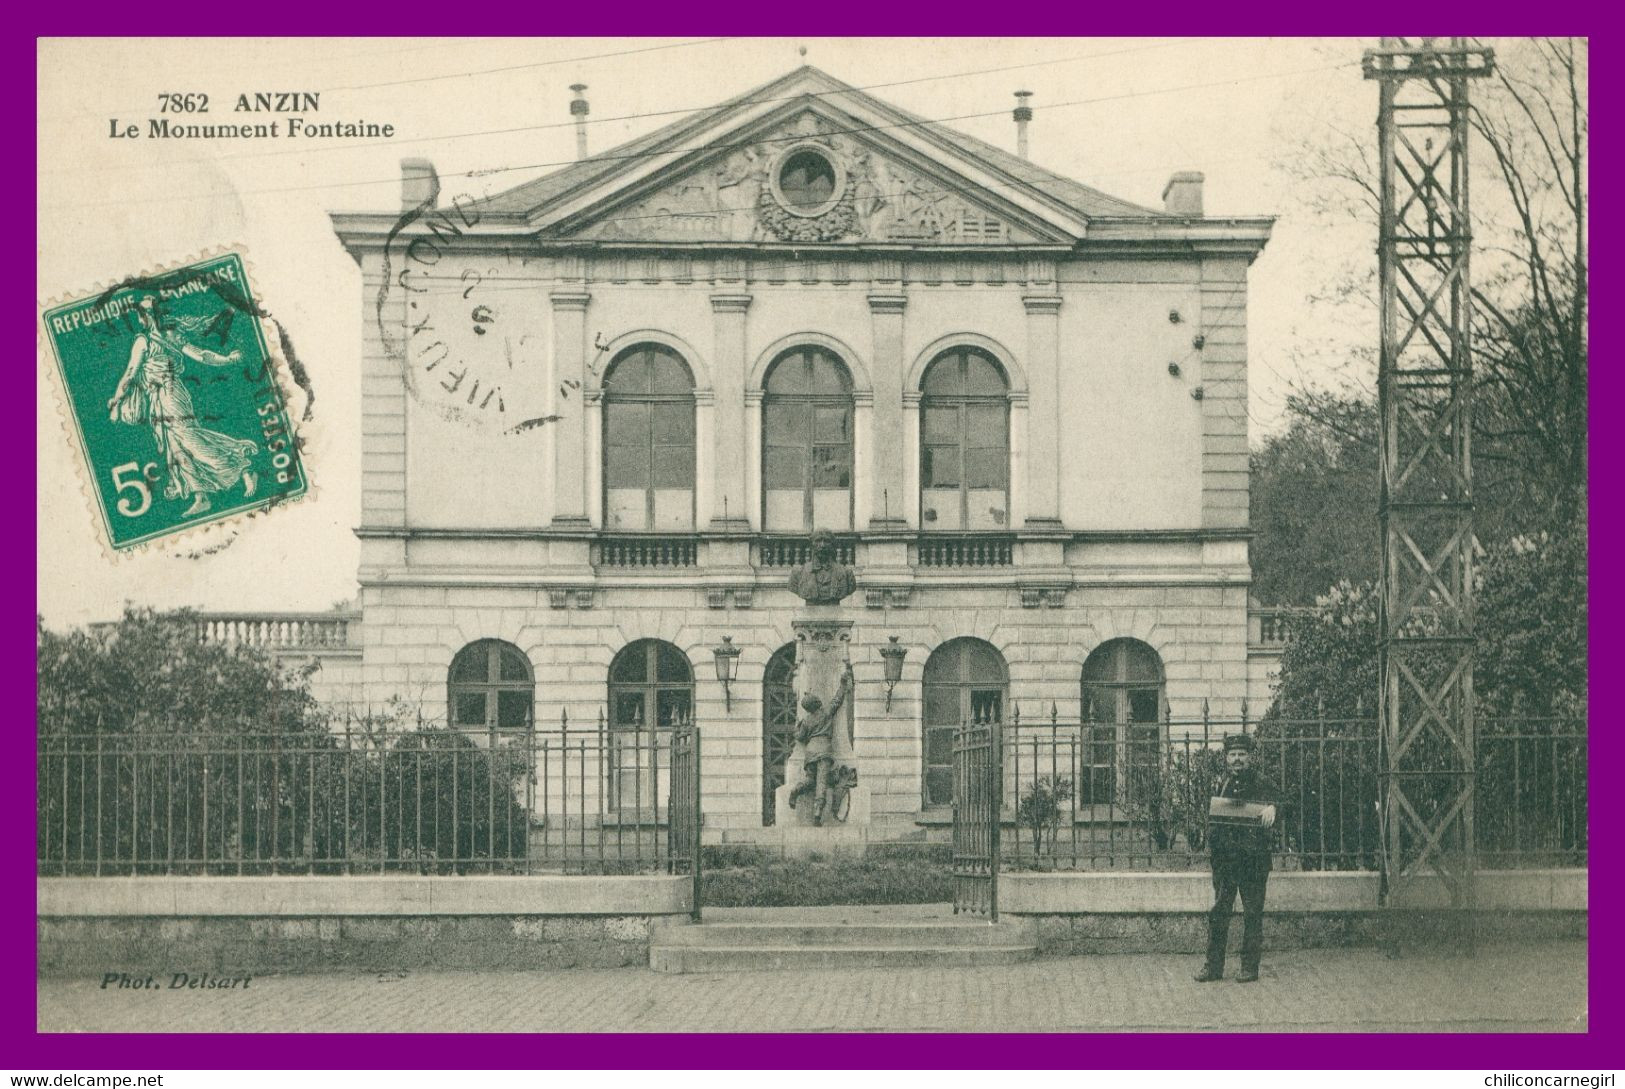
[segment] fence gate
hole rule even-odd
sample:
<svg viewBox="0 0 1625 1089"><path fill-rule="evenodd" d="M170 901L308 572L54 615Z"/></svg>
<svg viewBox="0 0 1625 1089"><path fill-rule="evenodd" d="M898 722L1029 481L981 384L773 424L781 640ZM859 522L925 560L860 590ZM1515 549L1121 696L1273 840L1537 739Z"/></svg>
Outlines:
<svg viewBox="0 0 1625 1089"><path fill-rule="evenodd" d="M698 922L702 914L701 789L700 729L690 721L675 725L672 731L668 810L668 872L672 874L688 874L692 881L692 917Z"/></svg>
<svg viewBox="0 0 1625 1089"><path fill-rule="evenodd" d="M995 922L999 916L997 887L1000 856L1000 815L1002 807L1002 750L1001 725L997 722L962 724L955 729L953 754L954 786L952 838L953 911L988 915Z"/></svg>

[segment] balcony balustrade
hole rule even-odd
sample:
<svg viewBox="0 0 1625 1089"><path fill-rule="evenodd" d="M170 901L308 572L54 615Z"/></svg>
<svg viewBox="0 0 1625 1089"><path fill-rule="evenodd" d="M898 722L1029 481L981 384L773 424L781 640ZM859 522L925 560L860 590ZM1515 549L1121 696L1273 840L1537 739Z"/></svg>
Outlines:
<svg viewBox="0 0 1625 1089"><path fill-rule="evenodd" d="M690 535L649 535L645 536L605 536L598 541L594 551L595 565L601 568L693 568L698 563L698 540Z"/></svg>
<svg viewBox="0 0 1625 1089"><path fill-rule="evenodd" d="M1014 562L1014 539L1008 535L979 535L927 536L921 535L915 547L916 565L927 568L978 568L1011 566Z"/></svg>

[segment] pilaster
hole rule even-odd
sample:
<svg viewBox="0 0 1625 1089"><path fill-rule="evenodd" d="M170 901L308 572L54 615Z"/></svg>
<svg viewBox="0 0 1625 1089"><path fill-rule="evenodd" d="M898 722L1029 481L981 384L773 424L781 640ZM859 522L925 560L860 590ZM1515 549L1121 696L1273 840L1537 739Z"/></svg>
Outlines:
<svg viewBox="0 0 1625 1089"><path fill-rule="evenodd" d="M586 528L590 526L587 493L586 459L588 443L585 395L586 381L586 313L592 296L585 290L555 290L549 294L553 312L553 399L555 420L552 425L554 440L554 516L551 525L562 528Z"/></svg>
<svg viewBox="0 0 1625 1089"><path fill-rule="evenodd" d="M877 293L868 295L872 324L873 347L872 360L875 397L872 421L872 452L869 503L870 516L868 524L875 529L900 529L905 528L910 492L905 481L905 432L903 383L907 368L903 355L907 297L900 293Z"/></svg>
<svg viewBox="0 0 1625 1089"><path fill-rule="evenodd" d="M1200 361L1202 440L1202 525L1211 528L1245 528L1249 520L1249 469L1247 428L1246 261L1211 260L1203 262L1198 332L1201 336Z"/></svg>
<svg viewBox="0 0 1625 1089"><path fill-rule="evenodd" d="M714 463L710 479L709 525L715 530L748 530L749 499L744 490L747 475L745 462L746 430L744 391L746 364L747 313L753 297L747 293L731 292L712 294L714 344L713 365L715 399L711 414L712 426L708 447Z"/></svg>
<svg viewBox="0 0 1625 1089"><path fill-rule="evenodd" d="M1060 527L1059 455L1060 383L1059 311L1063 300L1059 295L1029 294L1022 297L1027 316L1027 356L1029 383L1031 394L1027 415L1026 476L1026 527L1039 529Z"/></svg>

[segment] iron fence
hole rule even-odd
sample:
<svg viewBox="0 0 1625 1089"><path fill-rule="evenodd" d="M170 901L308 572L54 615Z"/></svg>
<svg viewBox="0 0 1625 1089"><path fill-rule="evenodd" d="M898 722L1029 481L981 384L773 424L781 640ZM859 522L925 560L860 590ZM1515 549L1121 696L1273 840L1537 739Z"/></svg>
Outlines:
<svg viewBox="0 0 1625 1089"><path fill-rule="evenodd" d="M1050 721L1006 723L1001 727L1004 855L1008 869L1096 869L1175 870L1206 866L1207 803L1223 771L1222 737L1231 732L1250 732L1258 741L1255 761L1282 791L1275 833L1275 862L1279 868L1313 870L1378 870L1380 769L1376 719L1316 718L1251 721L1211 719L1137 724ZM1518 718L1478 723L1476 853L1480 869L1587 865L1586 723L1582 720Z"/></svg>
<svg viewBox="0 0 1625 1089"><path fill-rule="evenodd" d="M463 731L432 727L386 731L356 729L280 734L247 731L50 733L37 737L37 870L42 875L228 875L392 873L481 874L691 872L698 868L699 730L691 724L655 729L574 728L563 718L558 729Z"/></svg>

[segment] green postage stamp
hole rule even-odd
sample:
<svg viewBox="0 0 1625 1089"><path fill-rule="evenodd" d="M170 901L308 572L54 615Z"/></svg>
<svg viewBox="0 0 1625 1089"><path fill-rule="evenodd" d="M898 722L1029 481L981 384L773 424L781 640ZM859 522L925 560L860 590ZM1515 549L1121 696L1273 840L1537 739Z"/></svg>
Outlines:
<svg viewBox="0 0 1625 1089"><path fill-rule="evenodd" d="M306 492L309 482L241 256L225 253L159 274L134 278L104 292L46 310L44 322L89 480L111 546L120 550L297 498Z"/></svg>

